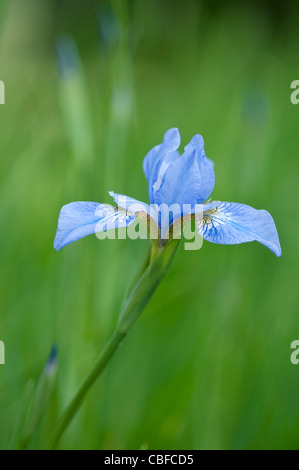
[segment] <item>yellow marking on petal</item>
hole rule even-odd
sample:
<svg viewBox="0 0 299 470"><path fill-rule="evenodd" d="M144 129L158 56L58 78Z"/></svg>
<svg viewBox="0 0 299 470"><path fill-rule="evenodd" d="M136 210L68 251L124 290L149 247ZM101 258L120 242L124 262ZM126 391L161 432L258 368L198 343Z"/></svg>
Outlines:
<svg viewBox="0 0 299 470"><path fill-rule="evenodd" d="M138 219L139 223L141 223L143 227L145 227L146 228L148 237L152 240L157 240L159 237L159 231L158 227L156 223L150 216L150 215L143 211L138 211L140 212L136 212L136 216Z"/></svg>
<svg viewBox="0 0 299 470"><path fill-rule="evenodd" d="M193 220L194 218L194 214L188 214L182 217L181 217L174 222L170 228L169 234L169 238L172 238L177 239L181 238L181 233L183 229L184 224Z"/></svg>

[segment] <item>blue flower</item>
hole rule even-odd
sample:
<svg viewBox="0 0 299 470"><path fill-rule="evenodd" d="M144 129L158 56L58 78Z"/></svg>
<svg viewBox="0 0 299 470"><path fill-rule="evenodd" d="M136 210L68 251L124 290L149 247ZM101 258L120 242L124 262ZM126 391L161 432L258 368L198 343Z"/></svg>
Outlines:
<svg viewBox="0 0 299 470"><path fill-rule="evenodd" d="M267 211L255 209L245 204L223 202L217 201L204 203L210 196L214 187L215 179L213 162L205 156L203 137L196 134L185 148L181 157L177 149L180 145L180 135L178 129L174 128L166 132L162 143L149 151L143 162L143 169L149 185L149 201L150 205L129 197L111 192L110 193L117 205L116 207L92 202L75 202L63 206L60 213L54 246L58 251L64 246L85 236L98 232L128 226L137 218L142 218L156 225L159 239L158 243L164 243L164 236L177 220L181 220L186 214L193 215L196 221L199 233L204 239L217 244L237 244L256 240L271 249L277 256L281 256L281 249L277 232L273 219ZM163 217L165 207L172 207L172 211L166 211L166 217Z"/></svg>

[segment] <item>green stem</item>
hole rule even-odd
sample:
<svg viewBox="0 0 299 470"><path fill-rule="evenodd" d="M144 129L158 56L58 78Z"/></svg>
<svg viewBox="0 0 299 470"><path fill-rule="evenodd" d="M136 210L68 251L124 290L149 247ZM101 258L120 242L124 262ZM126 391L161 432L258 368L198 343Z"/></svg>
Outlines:
<svg viewBox="0 0 299 470"><path fill-rule="evenodd" d="M154 242L152 242L151 245L152 245L151 248L150 263L152 263L155 258L159 253L162 250L160 249L158 244Z"/></svg>
<svg viewBox="0 0 299 470"><path fill-rule="evenodd" d="M72 420L80 406L86 394L105 368L110 359L126 334L125 332L115 331L108 343L96 362L94 366L85 379L79 388L76 394L66 408L51 436L48 448L50 449L54 449L58 443L60 438Z"/></svg>
<svg viewBox="0 0 299 470"><path fill-rule="evenodd" d="M48 449L54 449L57 445L59 440L80 407L87 393L106 367L117 348L126 335L133 324L143 311L166 272L171 262L173 256L179 244L179 240L173 240L166 245L161 252L158 253L151 263L145 270L128 297L121 312L117 327L110 340L96 362L94 366L88 374L75 395L65 410L57 424L50 438Z"/></svg>
<svg viewBox="0 0 299 470"><path fill-rule="evenodd" d="M132 291L145 271L148 267L150 263L152 255L152 245L150 244L147 249L141 264L133 279L130 283L126 292L126 294L123 301L122 307Z"/></svg>

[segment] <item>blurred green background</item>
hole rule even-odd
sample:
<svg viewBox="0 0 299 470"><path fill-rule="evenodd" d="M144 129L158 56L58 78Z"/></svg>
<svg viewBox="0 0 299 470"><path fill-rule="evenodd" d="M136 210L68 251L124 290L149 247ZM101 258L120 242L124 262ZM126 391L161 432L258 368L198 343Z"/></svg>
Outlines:
<svg viewBox="0 0 299 470"><path fill-rule="evenodd" d="M206 154L215 161L216 183L213 198L225 201L241 202L270 211L276 222L284 255L279 259L258 242L230 247L205 243L200 251L184 251L182 246L161 286L98 383L94 387L59 445L65 449L299 449L299 368L290 363L290 343L299 338L298 293L298 189L299 107L290 104L290 83L299 78L297 2L277 2L125 1L2 0L0 14L0 78L6 84L6 104L0 107L1 308L0 337L6 345L6 365L0 367L0 449L7 449L11 444L22 397L28 381L37 382L53 343L59 344L59 359L56 386L45 416L28 447L43 448L55 421L113 330L128 283L137 270L149 242L142 240L99 240L92 235L57 252L52 248L60 206L72 201L83 200L111 203L108 189L147 201L147 186L141 163L148 150L161 141L165 130L176 125L180 129L183 147L196 132L204 135Z"/></svg>

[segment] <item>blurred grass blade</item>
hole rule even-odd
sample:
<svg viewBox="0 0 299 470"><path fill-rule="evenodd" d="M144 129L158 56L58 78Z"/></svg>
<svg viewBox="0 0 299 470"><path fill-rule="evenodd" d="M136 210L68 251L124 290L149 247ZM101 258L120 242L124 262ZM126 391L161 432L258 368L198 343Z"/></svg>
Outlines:
<svg viewBox="0 0 299 470"><path fill-rule="evenodd" d="M94 153L94 147L90 107L87 92L88 87L85 78L75 42L70 36L61 36L56 43L57 56L61 80L60 81L60 100L67 134L73 155L78 164L82 167L88 167L93 159Z"/></svg>
<svg viewBox="0 0 299 470"><path fill-rule="evenodd" d="M57 368L57 346L53 345L47 362L37 384L36 389L30 381L24 393L24 398L21 403L19 412L14 440L13 447L17 449L26 449L34 435L48 407L52 394L56 376Z"/></svg>
<svg viewBox="0 0 299 470"><path fill-rule="evenodd" d="M28 414L32 407L32 403L34 392L34 380L29 380L25 386L24 390L22 394L14 427L13 435L9 447L10 450L19 448L20 446L21 436L26 422L28 418Z"/></svg>

